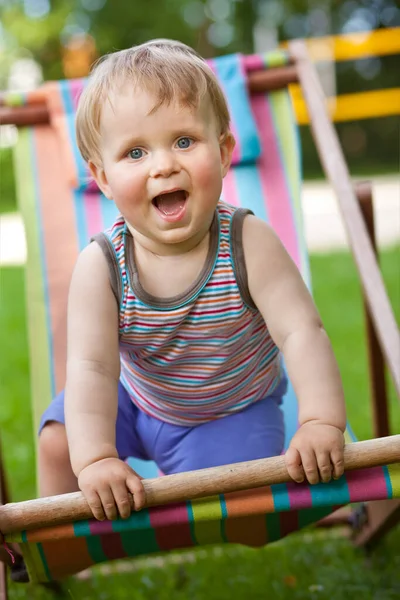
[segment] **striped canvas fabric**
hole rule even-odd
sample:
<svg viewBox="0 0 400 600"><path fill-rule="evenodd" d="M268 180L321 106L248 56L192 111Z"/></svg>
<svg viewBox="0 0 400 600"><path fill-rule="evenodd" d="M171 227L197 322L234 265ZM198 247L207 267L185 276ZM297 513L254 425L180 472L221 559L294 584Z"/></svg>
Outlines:
<svg viewBox="0 0 400 600"><path fill-rule="evenodd" d="M270 487L142 511L134 514L126 521L105 522L87 521L10 536L6 540L21 543L32 581L47 581L60 578L106 560L210 543L233 542L259 546L278 539L299 528L317 520L339 505L366 500L400 497L400 471L397 465L349 473L339 481L314 486L290 484ZM45 85L52 116L52 125L21 130L15 155L18 195L26 229L28 249L27 280L29 337L31 349L31 371L35 434L42 411L65 383L66 335L66 304L69 281L77 254L93 235L109 226L116 217L114 205L103 197L87 179L87 172L79 161L71 122L78 94L84 82L69 81ZM234 131L239 141L236 164L225 179L223 199L233 205L246 207L272 224L310 287L310 278L302 227L300 204L301 170L298 136L288 92L281 91L249 98L246 90L244 74L254 69L269 68L287 63L287 55L282 51L263 56L233 57L211 61L211 66L220 78L232 113ZM290 386L284 401L287 444L297 428L297 402ZM152 463L132 460L132 466L145 477L157 476L157 467ZM347 442L352 441L349 429L346 433Z"/></svg>

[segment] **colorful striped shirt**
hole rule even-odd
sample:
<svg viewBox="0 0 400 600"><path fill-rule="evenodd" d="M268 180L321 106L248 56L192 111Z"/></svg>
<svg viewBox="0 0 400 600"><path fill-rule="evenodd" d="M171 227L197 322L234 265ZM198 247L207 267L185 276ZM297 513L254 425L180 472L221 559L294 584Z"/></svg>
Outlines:
<svg viewBox="0 0 400 600"><path fill-rule="evenodd" d="M233 207L219 201L211 228L208 255L200 275L188 290L175 298L160 299L150 295L140 285L134 254L133 239L122 216L117 219L111 228L93 238L100 244L109 264L111 285L119 304L119 327L121 370L121 381L133 401L142 411L165 422L185 426L193 426L234 413L267 396L277 387L281 377L281 361L279 351L269 333L263 318L252 301L248 288L242 241L243 220L250 211Z"/></svg>

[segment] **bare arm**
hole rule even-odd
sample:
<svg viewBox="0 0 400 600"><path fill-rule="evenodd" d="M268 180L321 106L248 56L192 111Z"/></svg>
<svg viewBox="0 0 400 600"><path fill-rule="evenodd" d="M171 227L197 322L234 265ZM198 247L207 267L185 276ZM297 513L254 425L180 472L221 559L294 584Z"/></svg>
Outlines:
<svg viewBox="0 0 400 600"><path fill-rule="evenodd" d="M118 384L120 371L118 307L109 282L108 266L100 248L96 243L91 243L79 256L71 281L68 305L68 334L67 379L65 395L65 417L72 469L78 478L78 482L97 518L104 518L104 513L110 518L116 517L115 500L122 516L128 516L130 510L126 487L136 492L139 506L142 500L141 491L130 476L133 471L119 459L116 447L115 431L118 402ZM127 485L121 485L127 474Z"/></svg>
<svg viewBox="0 0 400 600"><path fill-rule="evenodd" d="M68 306L68 335L67 380L65 398L65 408L66 424L72 467L76 476L89 464L103 458L117 457L115 442L115 426L117 411L117 389L120 369L118 339L118 308L110 287L107 264L100 248L96 243L92 243L81 254L76 265L71 282Z"/></svg>
<svg viewBox="0 0 400 600"><path fill-rule="evenodd" d="M313 424L323 424L344 432L346 425L344 397L340 375L330 342L322 324L316 308L299 272L276 235L269 226L257 218L250 216L244 220L243 243L248 276L249 290L254 302L263 316L272 337L284 356L289 376L298 398L300 425Z"/></svg>

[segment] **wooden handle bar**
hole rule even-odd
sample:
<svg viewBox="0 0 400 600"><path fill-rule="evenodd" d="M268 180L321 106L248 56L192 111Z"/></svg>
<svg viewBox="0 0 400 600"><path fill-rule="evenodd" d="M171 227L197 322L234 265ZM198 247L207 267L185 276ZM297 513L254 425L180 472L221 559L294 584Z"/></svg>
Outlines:
<svg viewBox="0 0 400 600"><path fill-rule="evenodd" d="M170 475L153 479L143 480L146 497L146 507L186 501L186 500L283 483L290 481L283 456L280 456ZM73 493L9 504L0 507L0 533L5 534L26 530L63 524L69 522L92 518L92 513L81 492ZM400 462L400 435L386 437L350 444L344 448L345 471Z"/></svg>
<svg viewBox="0 0 400 600"><path fill-rule="evenodd" d="M4 99L6 95L0 96L0 124L13 124L18 126L22 126L49 123L50 118L44 95L42 102L40 102L40 98L35 99L35 103L22 106L16 106L10 107L4 105ZM296 68L293 64L285 67L278 67L263 71L256 71L248 73L248 86L251 93L259 93L284 88L290 83L298 81Z"/></svg>

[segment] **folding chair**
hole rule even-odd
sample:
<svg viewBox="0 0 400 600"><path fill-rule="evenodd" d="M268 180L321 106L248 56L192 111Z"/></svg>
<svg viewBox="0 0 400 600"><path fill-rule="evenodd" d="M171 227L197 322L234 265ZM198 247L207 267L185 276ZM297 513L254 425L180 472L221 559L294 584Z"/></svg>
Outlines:
<svg viewBox="0 0 400 600"><path fill-rule="evenodd" d="M68 523L56 524L63 505L61 497L40 505L52 509L46 517L34 518L35 509L26 520L22 504L0 506L0 529L8 543L19 543L32 582L47 582L61 579L103 561L211 543L238 543L261 546L279 539L300 528L320 520L341 506L366 501L381 501L367 506L366 520L358 534L362 543L373 542L399 515L400 481L400 437L388 438L392 454L384 454L378 466L346 472L339 481L312 486L288 482L284 475L265 486L259 478L256 489L234 491L216 484L212 497L192 499L202 494L197 491L172 504L147 508L125 520L98 522L81 516L87 515L77 494L71 498L71 513L79 516ZM287 86L295 81L300 83L310 116L313 131L325 171L337 194L364 289L374 355L382 351L399 392L400 388L399 334L380 274L370 237L362 215L359 199L368 200L370 189L354 191L335 132L327 114L322 91L313 65L309 62L303 42L297 41L290 44L288 52L280 51L264 55L224 57L209 61L227 96L237 147L232 167L224 182L223 199L234 205L245 205L274 228L300 270L307 284L311 285L300 207L301 175L299 138ZM70 80L46 85L26 97L5 95L0 113L2 123L17 123L20 128L15 154L15 165L19 206L25 223L28 251L26 278L31 365L32 397L35 431L42 411L65 383L66 349L66 307L68 287L75 259L92 235L111 224L116 215L114 205L103 197L89 180L87 170L77 150L73 123L77 99L84 84L84 80ZM284 403L287 445L297 427L297 402L290 385ZM372 382L376 407L383 412L382 368L374 363ZM157 477L157 465L130 458L130 464L146 478ZM381 422L377 435L389 435ZM354 439L348 427L345 440L351 443ZM189 481L190 474L182 474L182 481Z"/></svg>

